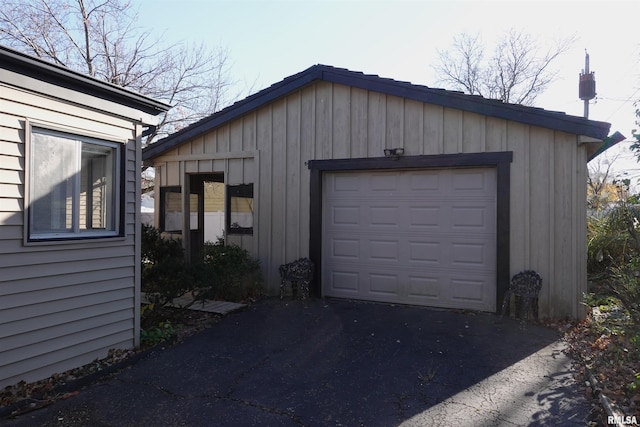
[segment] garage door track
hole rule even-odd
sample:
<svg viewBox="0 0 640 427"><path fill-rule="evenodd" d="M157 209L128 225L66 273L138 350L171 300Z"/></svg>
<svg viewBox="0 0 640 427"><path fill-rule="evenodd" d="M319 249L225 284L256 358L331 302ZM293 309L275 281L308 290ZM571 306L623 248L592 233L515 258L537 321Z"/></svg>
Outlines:
<svg viewBox="0 0 640 427"><path fill-rule="evenodd" d="M577 392L570 371L570 362L563 353L558 333L550 329L529 324L524 327L513 319L500 320L496 315L331 299L306 302L268 299L226 317L211 328L187 339L184 343L152 352L144 359L115 375L82 389L77 396L10 421L8 425L92 426L309 426L556 425L584 425L589 406Z"/></svg>

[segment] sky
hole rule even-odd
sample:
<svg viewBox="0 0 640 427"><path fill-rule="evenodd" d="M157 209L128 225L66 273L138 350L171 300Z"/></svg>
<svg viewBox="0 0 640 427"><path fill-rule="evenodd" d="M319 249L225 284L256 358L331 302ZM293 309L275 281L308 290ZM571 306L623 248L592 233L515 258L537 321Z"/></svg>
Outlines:
<svg viewBox="0 0 640 427"><path fill-rule="evenodd" d="M613 1L513 1L505 2L470 1L382 1L364 0L334 1L162 0L132 0L133 6L138 8L140 26L161 34L167 42L207 43L212 47L228 49L232 78L236 82L236 92L245 96L316 64L323 64L432 87L445 88L433 68L440 51L450 48L454 35L479 33L489 52L494 40L511 28L533 35L542 48L561 38L575 37L574 47L555 62L558 78L536 101L535 106L578 116L583 116L584 104L578 97L578 78L585 65L585 48L590 57L590 70L595 72L597 97L589 105L589 119L612 123L611 132L620 131L630 142L636 125L634 101L640 99L640 29L637 25L640 8L640 1L617 2ZM614 161L620 174L626 170L640 177L640 166L627 155ZM620 144L623 154L628 152L628 142Z"/></svg>

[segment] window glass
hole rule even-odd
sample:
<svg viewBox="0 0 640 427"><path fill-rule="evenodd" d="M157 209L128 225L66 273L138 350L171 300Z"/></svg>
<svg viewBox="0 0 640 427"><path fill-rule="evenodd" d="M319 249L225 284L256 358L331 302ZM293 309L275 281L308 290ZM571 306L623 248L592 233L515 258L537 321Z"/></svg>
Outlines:
<svg viewBox="0 0 640 427"><path fill-rule="evenodd" d="M254 209L253 188L253 184L244 184L240 185L229 185L227 193L227 234L253 234L253 213Z"/></svg>
<svg viewBox="0 0 640 427"><path fill-rule="evenodd" d="M189 195L190 203L190 230L198 230L199 224L198 218L200 209L199 208L200 199L202 195L193 193Z"/></svg>
<svg viewBox="0 0 640 427"><path fill-rule="evenodd" d="M80 230L115 230L114 210L112 204L114 200L113 187L114 151L113 147L98 146L83 142L82 147L81 162L80 207Z"/></svg>
<svg viewBox="0 0 640 427"><path fill-rule="evenodd" d="M32 133L30 158L29 231L29 239L52 239L84 237L97 237L118 235L118 225L119 209L116 201L118 190L117 184L119 144L52 131L33 128Z"/></svg>
<svg viewBox="0 0 640 427"><path fill-rule="evenodd" d="M253 228L253 197L241 197L231 196L231 228Z"/></svg>
<svg viewBox="0 0 640 427"><path fill-rule="evenodd" d="M161 208L162 210L160 219L161 223L161 230L168 232L181 232L182 228L182 219L183 217L181 187L163 187L161 190Z"/></svg>

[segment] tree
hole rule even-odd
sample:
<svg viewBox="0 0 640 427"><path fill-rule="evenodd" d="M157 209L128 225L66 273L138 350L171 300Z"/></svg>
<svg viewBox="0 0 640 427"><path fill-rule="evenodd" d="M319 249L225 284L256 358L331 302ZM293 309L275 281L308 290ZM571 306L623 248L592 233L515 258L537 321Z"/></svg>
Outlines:
<svg viewBox="0 0 640 427"><path fill-rule="evenodd" d="M505 102L527 105L533 105L537 96L543 92L554 80L558 74L550 67L557 57L569 50L574 41L573 37L557 41L554 46L545 51L538 48L538 42L530 35L511 29L500 37L490 58L485 55L485 50L480 34L472 35L464 33L454 38L452 46L449 50L438 51L438 62L433 67L440 77L439 83L446 85L455 90Z"/></svg>
<svg viewBox="0 0 640 427"><path fill-rule="evenodd" d="M633 137L636 141L631 144L630 149L633 153L637 160L640 164L640 131L637 129L633 129L632 132ZM636 125L640 126L640 98L634 102L635 109L636 107L635 113L636 119L635 121Z"/></svg>
<svg viewBox="0 0 640 427"><path fill-rule="evenodd" d="M621 156L619 152L612 157L604 153L588 163L587 192L587 206L592 215L599 216L606 213L606 210L618 202L621 198L623 191L619 177L612 176L613 171L612 167L615 161Z"/></svg>
<svg viewBox="0 0 640 427"><path fill-rule="evenodd" d="M116 0L4 0L0 13L0 43L15 49L89 75L96 78L171 104L175 108L161 117L157 129L147 137L146 142L151 143L156 137L171 133L220 109L229 101L229 90L232 84L229 77L228 52L222 48L208 48L204 43L193 47L185 43L163 44L161 35L153 37L151 32L136 27L137 11L133 10L128 2Z"/></svg>

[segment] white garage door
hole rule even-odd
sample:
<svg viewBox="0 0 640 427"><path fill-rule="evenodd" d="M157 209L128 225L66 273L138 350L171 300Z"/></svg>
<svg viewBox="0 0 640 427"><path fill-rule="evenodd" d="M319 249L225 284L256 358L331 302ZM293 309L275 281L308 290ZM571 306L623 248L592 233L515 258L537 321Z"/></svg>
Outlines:
<svg viewBox="0 0 640 427"><path fill-rule="evenodd" d="M443 307L495 311L496 295L496 169L461 169L343 172L324 174L323 215L322 294L327 296Z"/></svg>

